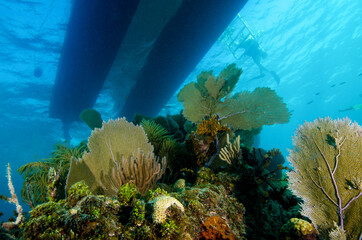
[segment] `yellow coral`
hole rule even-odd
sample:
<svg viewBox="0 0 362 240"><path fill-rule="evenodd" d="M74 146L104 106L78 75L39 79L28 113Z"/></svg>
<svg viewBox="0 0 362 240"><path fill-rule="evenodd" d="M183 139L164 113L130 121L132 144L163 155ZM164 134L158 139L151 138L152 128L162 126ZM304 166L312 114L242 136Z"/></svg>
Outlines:
<svg viewBox="0 0 362 240"><path fill-rule="evenodd" d="M213 143L218 139L218 134L228 132L231 130L226 126L222 126L219 121L217 115L214 116L207 120L203 120L203 122L199 124L196 131L196 135L194 134L190 135L190 139L192 143L194 151L197 156L197 165L202 166L208 158L217 152L216 146L212 147Z"/></svg>
<svg viewBox="0 0 362 240"><path fill-rule="evenodd" d="M215 140L216 137L219 132L228 132L231 130L226 126L221 126L221 125L216 114L211 119L207 120L203 120L203 122L199 124L198 123L196 134L199 135L203 135L209 137L211 138L209 139Z"/></svg>
<svg viewBox="0 0 362 240"><path fill-rule="evenodd" d="M184 211L184 207L176 198L168 196L162 196L155 198L153 201L153 208L154 210L152 216L154 222L157 223L164 223L167 218L167 214L166 210L173 205L177 206L183 213Z"/></svg>
<svg viewBox="0 0 362 240"><path fill-rule="evenodd" d="M310 223L302 219L297 218L293 218L289 220L294 224L294 229L296 229L301 235L302 236L313 233L315 230L314 226Z"/></svg>

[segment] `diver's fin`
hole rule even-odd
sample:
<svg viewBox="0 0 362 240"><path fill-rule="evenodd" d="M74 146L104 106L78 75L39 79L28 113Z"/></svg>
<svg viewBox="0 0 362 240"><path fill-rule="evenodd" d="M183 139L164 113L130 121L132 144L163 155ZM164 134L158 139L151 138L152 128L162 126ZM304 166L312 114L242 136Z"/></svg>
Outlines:
<svg viewBox="0 0 362 240"><path fill-rule="evenodd" d="M355 108L352 107L349 107L349 108L337 110L340 112L343 112L352 110Z"/></svg>
<svg viewBox="0 0 362 240"><path fill-rule="evenodd" d="M268 72L272 75L275 80L277 84L278 86L280 82L280 77L275 73L277 72L272 71Z"/></svg>

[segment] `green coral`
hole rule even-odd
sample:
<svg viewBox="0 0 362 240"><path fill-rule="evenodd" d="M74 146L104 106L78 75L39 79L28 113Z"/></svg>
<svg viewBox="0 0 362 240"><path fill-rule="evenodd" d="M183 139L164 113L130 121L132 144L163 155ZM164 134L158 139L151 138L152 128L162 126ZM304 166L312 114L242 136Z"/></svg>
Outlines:
<svg viewBox="0 0 362 240"><path fill-rule="evenodd" d="M275 91L268 88L256 88L253 92L245 91L230 96L236 85L243 70L236 67L236 64L231 64L221 72L219 76L215 77L211 71L207 72L203 72L198 76L197 81L188 84L178 93L178 99L184 106L184 115L190 122L199 123L205 118L209 119L215 115L218 115L222 125L226 124L236 129L250 130L260 128L264 125L270 125L278 123L285 123L289 121L290 114L287 109L281 98L276 95Z"/></svg>
<svg viewBox="0 0 362 240"><path fill-rule="evenodd" d="M244 239L245 227L243 220L244 207L232 196L227 194L223 186L206 185L202 188L194 187L187 188L181 192L172 192L168 193L160 188L152 191L154 198L148 200L139 194L129 194L129 204L123 204L118 199L100 195L87 195L85 184L79 183L79 187L74 184L71 188L74 194L69 193L67 198L58 202L49 202L38 206L30 212L30 218L25 224L25 226L20 239L122 239L192 239L191 236L198 236L203 220L215 214L223 218L238 239ZM74 200L72 204L68 204L70 201L69 196ZM128 188L135 190L134 186ZM186 203L185 208L181 202Z"/></svg>
<svg viewBox="0 0 362 240"><path fill-rule="evenodd" d="M159 152L162 146L162 143L166 140L171 139L171 138L167 130L160 125L154 122L155 121L147 120L143 119L141 122L141 126L142 126L151 144L153 145L155 153L158 155Z"/></svg>
<svg viewBox="0 0 362 240"><path fill-rule="evenodd" d="M129 204L133 201L132 200L139 196L140 193L139 192L136 186L132 183L126 183L121 186L117 194L117 199L123 204Z"/></svg>
<svg viewBox="0 0 362 240"><path fill-rule="evenodd" d="M150 142L153 146L155 155L161 157L166 157L167 161L167 167L170 171L168 172L168 176L165 176L169 179L174 167L174 163L178 160L180 153L180 149L181 145L174 139L172 137L169 133L164 127L157 123L153 120L149 120L143 119L141 122L141 126L142 126Z"/></svg>
<svg viewBox="0 0 362 240"><path fill-rule="evenodd" d="M198 172L195 185L201 186L207 184L211 184L215 183L216 179L216 177L213 171L209 168L203 167Z"/></svg>
<svg viewBox="0 0 362 240"><path fill-rule="evenodd" d="M281 238L287 240L303 240L307 239L314 240L318 239L318 233L313 224L309 223L309 222L302 219L296 218L291 218L287 223L283 225L280 231L281 231Z"/></svg>
<svg viewBox="0 0 362 240"><path fill-rule="evenodd" d="M67 198L69 206L75 206L76 203L86 196L90 195L91 193L89 190L89 188L84 181L81 181L74 184L69 188Z"/></svg>
<svg viewBox="0 0 362 240"><path fill-rule="evenodd" d="M146 201L152 201L154 198L162 196L169 196L169 193L164 189L159 187L153 190L149 190L146 194L145 197Z"/></svg>
<svg viewBox="0 0 362 240"><path fill-rule="evenodd" d="M131 212L131 216L130 218L132 223L136 225L141 226L144 222L146 217L145 212L146 214L145 206L146 206L144 201L140 200L136 200L133 204L133 207Z"/></svg>
<svg viewBox="0 0 362 240"><path fill-rule="evenodd" d="M31 239L61 239L61 232L64 228L64 224L62 222L62 217L65 213L64 204L52 202L47 202L49 203L44 203L39 205L30 211L30 215L31 217L29 221L25 224L24 231L24 235Z"/></svg>
<svg viewBox="0 0 362 240"><path fill-rule="evenodd" d="M166 237L174 235L178 235L180 232L180 227L172 220L167 220L167 221L161 224L161 227L160 232L162 237Z"/></svg>
<svg viewBox="0 0 362 240"><path fill-rule="evenodd" d="M342 231L346 231L347 239L356 239L361 235L362 223L360 219L362 215L362 186L360 183L362 179L362 165L361 161L362 157L362 129L356 122L352 123L350 119L346 118L342 120L340 119L334 121L329 118L317 119L313 122L306 122L297 130L293 139L294 147L290 152L288 160L292 163L294 170L288 174L291 182L291 187L297 195L301 196L304 200L302 215L303 214L312 220L323 237L327 237L329 232L335 228L335 222Z"/></svg>

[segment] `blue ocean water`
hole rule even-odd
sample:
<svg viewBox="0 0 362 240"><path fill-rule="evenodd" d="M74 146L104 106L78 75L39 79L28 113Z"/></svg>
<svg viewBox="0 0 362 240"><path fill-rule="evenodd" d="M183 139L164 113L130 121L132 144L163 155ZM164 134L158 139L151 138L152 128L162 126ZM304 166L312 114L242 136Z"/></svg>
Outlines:
<svg viewBox="0 0 362 240"><path fill-rule="evenodd" d="M349 0L313 1L291 1L287 0L265 1L250 0L240 12L240 17L245 20L256 35L260 45L268 55L262 62L265 67L277 73L281 79L278 85L269 73L262 78L252 79L259 75L259 70L251 58L244 56L234 56L222 35L185 81L185 83L195 80L201 70L213 70L217 73L227 65L236 62L244 71L235 91L251 90L261 86L271 87L283 98L292 114L290 123L265 127L261 133L259 146L266 149L279 148L285 156L289 155L287 149L292 147L292 136L296 128L305 121L311 121L319 117L342 118L346 116L362 125L362 109L345 110L362 103L362 7L362 1ZM9 0L0 3L0 154L0 194L9 195L6 176L6 164L10 161L16 190L19 197L22 184L21 178L16 171L23 164L49 155L53 145L62 139L61 122L48 116L48 107L70 10L71 1L55 1L35 0L31 1ZM114 116L112 98L107 84L97 100L96 107L102 114L105 120ZM75 123L72 129L72 143L76 144L89 136L90 130L83 123ZM174 96L160 113L178 113L182 106ZM0 208L5 214L0 220L4 220L16 208L2 201ZM235 21L229 28L237 32L239 22Z"/></svg>

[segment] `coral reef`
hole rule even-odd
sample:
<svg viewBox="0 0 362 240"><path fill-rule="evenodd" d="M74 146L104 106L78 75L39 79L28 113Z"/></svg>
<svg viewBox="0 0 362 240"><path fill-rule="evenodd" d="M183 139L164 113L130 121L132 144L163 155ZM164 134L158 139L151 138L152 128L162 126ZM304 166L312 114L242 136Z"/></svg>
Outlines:
<svg viewBox="0 0 362 240"><path fill-rule="evenodd" d="M280 239L280 229L290 218L297 217L301 218L299 205L301 201L287 189L288 184L286 176L281 173L288 168L283 166L284 160L283 156L276 150L267 151L260 149L249 149L244 147L240 147L240 151L237 155L240 159L234 159L226 170L215 174L209 169L201 170L204 174L198 173L203 178L198 177L197 182L208 182L218 185L223 185L228 191L232 192L235 196L246 208L245 220L248 239L262 239L275 240Z"/></svg>
<svg viewBox="0 0 362 240"><path fill-rule="evenodd" d="M74 207L78 201L80 201L82 198L91 194L88 187L83 180L79 182L74 184L69 188L68 193L67 202L69 206Z"/></svg>
<svg viewBox="0 0 362 240"><path fill-rule="evenodd" d="M162 158L165 157L167 160L167 168L169 169L168 178L173 173L175 169L174 164L177 161L180 154L181 145L174 139L171 136L167 130L153 120L149 120L143 119L141 122L141 126L142 126L150 142L154 147L154 154Z"/></svg>
<svg viewBox="0 0 362 240"><path fill-rule="evenodd" d="M117 196L113 198L100 195L93 195L89 193L88 188L84 183L77 183L71 187L66 199L55 202L48 202L37 206L30 213L30 219L25 225L22 237L26 239L156 239L205 239L205 235L213 239L221 239L217 236L236 236L231 239L245 239L245 227L243 220L244 208L235 198L227 194L223 187L207 184L188 187L179 192L166 191L161 188L150 191L143 198L133 184L126 184L122 186ZM210 228L215 221L220 228L214 231Z"/></svg>
<svg viewBox="0 0 362 240"><path fill-rule="evenodd" d="M290 151L289 159L293 165L293 170L285 166L285 160L279 149L275 148L268 151L260 148L253 148L254 137L259 133L264 125L287 122L290 115L285 105L272 89L258 88L251 92L242 92L231 95L238 81L242 71L232 64L215 77L211 71L200 73L196 83L187 84L177 96L185 108L181 114L152 118L137 116L135 120L139 125L127 122L125 118L100 123L96 112L88 111L89 117L98 119L97 127L91 122L90 127L94 128L88 140L88 147L83 143L77 147L58 143L50 158L22 166L19 170L25 180L22 194L24 199L32 208L29 215L23 214L11 183L10 172L8 167L9 186L12 197L0 195L1 199L17 204L18 214L0 229L0 238L10 239L229 239L291 240L344 239L357 239L361 238L362 192L361 164L362 134L361 126L346 119L334 121L328 118L315 120L300 127L294 137L294 149Z"/></svg>
<svg viewBox="0 0 362 240"><path fill-rule="evenodd" d="M242 70L237 68L235 64L231 64L221 72L219 76L215 77L212 71L205 71L198 75L196 83L194 82L188 84L178 93L178 100L183 103L184 109L183 114L190 122L199 123L206 117L210 118L216 114L223 104L222 99L231 93L235 87L236 83L237 83L242 72Z"/></svg>
<svg viewBox="0 0 362 240"><path fill-rule="evenodd" d="M312 220L323 238L327 238L329 232L336 228L334 223L338 224L337 229L340 228L339 232L346 232L347 239L357 239L361 235L362 223L360 220L362 215L362 166L361 162L362 156L362 128L356 123L352 123L350 119L346 118L342 120L339 119L334 121L329 118L318 119L313 122L307 122L298 128L293 139L294 147L290 152L289 160L292 164L295 170L288 174L291 183L291 187L296 194L302 197L304 201L303 208L303 214Z"/></svg>

